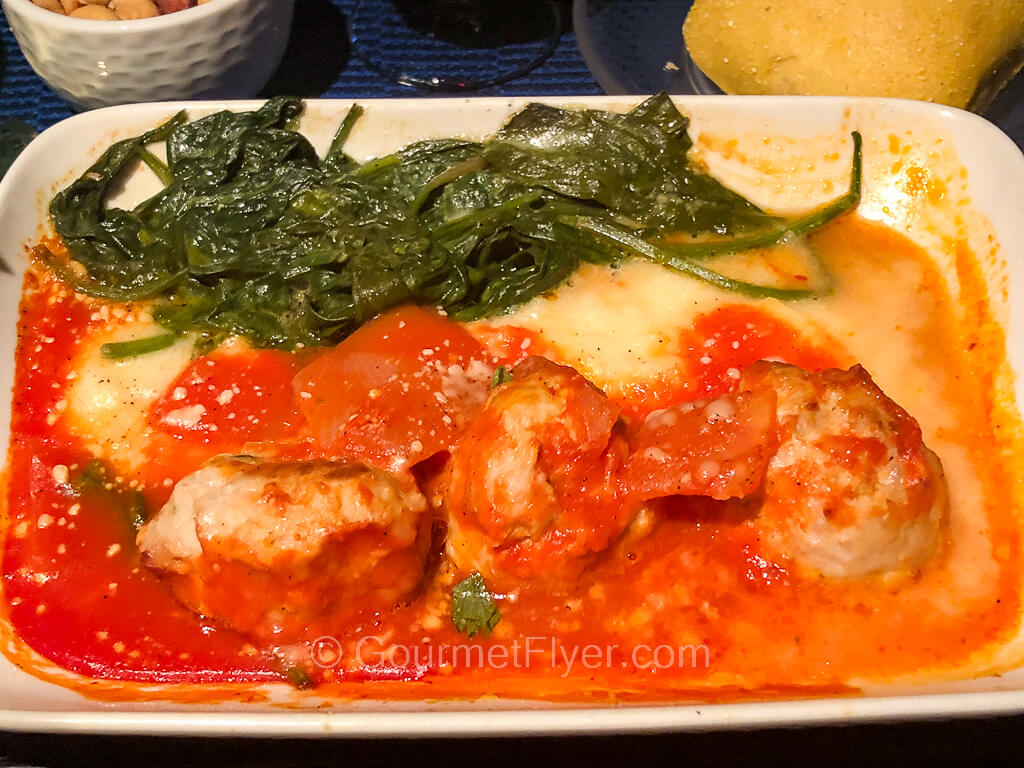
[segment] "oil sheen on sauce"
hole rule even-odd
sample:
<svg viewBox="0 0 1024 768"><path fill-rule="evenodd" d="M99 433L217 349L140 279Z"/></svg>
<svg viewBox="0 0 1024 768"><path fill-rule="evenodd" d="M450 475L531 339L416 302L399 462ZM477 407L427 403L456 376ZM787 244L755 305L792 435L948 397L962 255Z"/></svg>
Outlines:
<svg viewBox="0 0 1024 768"><path fill-rule="evenodd" d="M943 460L951 491L951 532L945 554L906 583L809 581L760 556L755 532L733 506L696 500L665 502L655 515L644 516L562 596L525 586L499 601L502 619L491 636L467 639L454 631L447 599L457 576L440 566L414 602L350 626L329 627L334 656L322 667L319 694L382 698L471 697L483 694L562 700L725 698L834 692L850 685L916 675L969 675L983 670L985 653L1015 636L1021 616L1020 506L1007 464L989 459L1003 443L991 379L975 373L1005 364L1001 330L960 318L927 255L890 230L848 216L815 237L836 286L827 298L786 304L731 295L648 263L630 262L616 269L585 267L554 295L538 298L509 316L470 327L503 363L539 353L575 367L637 418L664 405L728 391L743 367L760 358L778 358L813 369L863 363L883 389L920 421L926 442ZM32 669L32 651L71 671L120 683L248 683L282 679L282 658L181 608L161 580L140 565L128 512L136 490L153 510L166 500L172 482L192 470L218 446L149 446L149 457L131 477L106 477L89 493L75 492L71 483L92 461L89 444L61 415L84 343L104 325L95 305L30 272L22 301L2 569L5 610L21 645L15 660Z"/></svg>

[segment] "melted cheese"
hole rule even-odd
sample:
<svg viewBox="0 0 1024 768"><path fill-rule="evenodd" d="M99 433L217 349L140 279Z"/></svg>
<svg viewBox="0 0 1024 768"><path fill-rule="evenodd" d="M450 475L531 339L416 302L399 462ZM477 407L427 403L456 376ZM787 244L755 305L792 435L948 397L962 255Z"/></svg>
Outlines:
<svg viewBox="0 0 1024 768"><path fill-rule="evenodd" d="M790 302L751 298L724 291L659 266L637 260L625 263L621 268L583 267L566 285L489 324L522 327L538 335L560 361L572 365L611 395L628 393L631 384L653 380L679 365L680 337L699 316L728 304L753 304L799 330L809 343L825 347L845 366L858 362L864 365L884 391L919 421L926 444L940 456L950 486L950 546L946 565L919 584L904 586L901 595L928 605L937 614L956 616L990 597L1007 554L997 555L992 521L1005 511L992 512L990 467L981 461L973 431L963 427L986 412L972 369L960 355L952 312L933 267L922 255L908 250L896 234L852 221L819 236L819 249L826 254L836 289L825 299Z"/></svg>
<svg viewBox="0 0 1024 768"><path fill-rule="evenodd" d="M632 259L614 271L602 266L585 265L564 285L552 293L533 300L519 310L487 324L496 327L507 325L521 327L537 334L564 363L572 366L610 395L621 395L634 385L674 375L680 367L680 336L698 317L726 304L752 304L800 328L811 343L830 343L819 323L787 304L773 299L752 299L719 288L650 262Z"/></svg>
<svg viewBox="0 0 1024 768"><path fill-rule="evenodd" d="M117 360L104 359L99 349L107 342L122 342L155 335L166 331L149 319L133 319L109 331L92 336L80 351L75 367L77 375L68 393L67 417L71 431L84 439L88 449L114 466L118 471L132 473L145 462L145 447L149 434L147 418L150 409L188 365L192 357L193 341L186 337L165 349L136 357Z"/></svg>
<svg viewBox="0 0 1024 768"><path fill-rule="evenodd" d="M1015 665L1024 657L1024 635L1010 645L999 645L1019 626L1019 493L1011 487L1014 475L991 458L1000 441L974 345L960 335L974 331L970 321L959 325L945 287L929 260L899 235L850 218L815 237L834 279L834 292L824 299L785 303L731 294L658 266L635 260L615 269L584 267L564 285L507 316L476 324L481 329L505 325L527 329L547 356L572 365L609 393L629 394L630 386L667 375L687 377L687 344L696 319L725 305L750 304L799 330L808 343L831 350L842 366L863 362L885 391L920 421L928 446L941 456L951 489L950 530L943 554L923 569L920 579L881 590L875 581L836 584L788 580L770 561L744 559L741 548L707 546L708 529L654 509L588 575L587 611L575 625L626 648L646 643L703 641L705 628L714 628L714 675L694 679L695 684L749 686L890 680L901 675L931 680ZM66 424L98 454L127 475L143 461L149 440L146 418L155 400L172 387L191 357L188 343L133 360L105 361L99 355L100 344L155 334L153 324L134 320L110 329L93 329L78 353ZM565 632L543 593L521 590L496 634ZM530 455L508 453L487 464L492 477L522 497ZM169 516L162 537L174 558L196 553L195 519ZM448 543L450 557L491 569L487 547L467 535L461 545L458 516L451 517ZM425 618L422 625L399 619L388 627L402 643L436 619L436 605L413 604ZM457 394L488 371L447 369L441 395ZM449 603L452 571L442 569L424 591ZM181 406L170 419L187 426L202 414L181 389ZM477 680L453 675L448 691L476 692ZM712 535L743 544L745 528L722 527ZM620 557L627 546L639 565L624 579ZM237 522L240 508L233 501L213 523ZM661 526L657 536L638 535L653 519ZM66 462L53 467L57 483L67 481ZM607 683L590 683L620 690L624 680L612 674ZM39 527L58 525L48 511L39 516ZM869 529L866 553L875 555L877 537ZM705 407L721 416L724 404L714 400ZM676 412L655 412L648 417L656 423ZM791 642L793 626L800 626L799 646ZM766 588L745 589L748 577ZM499 682L498 692L510 693L509 682ZM698 471L717 472L710 462ZM512 414L513 426L528 427Z"/></svg>
<svg viewBox="0 0 1024 768"><path fill-rule="evenodd" d="M494 324L522 327L534 332L556 351L559 357L609 393L628 383L655 378L673 371L678 365L679 329L686 326L712 302L718 300L719 290L655 265L637 260L628 262L616 270L595 266L585 266L554 294L536 299Z"/></svg>

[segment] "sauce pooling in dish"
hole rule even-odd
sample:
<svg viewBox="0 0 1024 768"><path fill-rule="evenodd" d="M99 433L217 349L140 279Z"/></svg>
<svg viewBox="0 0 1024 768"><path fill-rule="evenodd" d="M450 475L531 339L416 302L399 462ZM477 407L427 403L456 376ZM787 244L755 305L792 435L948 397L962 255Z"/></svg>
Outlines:
<svg viewBox="0 0 1024 768"><path fill-rule="evenodd" d="M583 268L570 283L500 318L463 324L414 306L392 309L331 349L288 353L253 349L236 340L193 359L168 348L154 356L102 361L100 344L151 334L146 304L111 305L75 294L38 268L27 276L20 329L3 578L11 623L26 644L63 667L95 677L127 681L257 681L290 677L342 695L405 696L682 697L800 688L815 691L929 671L955 670L1013 635L1021 612L1018 509L1004 466L990 460L995 400L984 379L970 375L965 329L984 339L991 328L963 328L928 257L892 232L847 216L813 239L835 282L831 296L803 302L739 296L644 262Z"/></svg>

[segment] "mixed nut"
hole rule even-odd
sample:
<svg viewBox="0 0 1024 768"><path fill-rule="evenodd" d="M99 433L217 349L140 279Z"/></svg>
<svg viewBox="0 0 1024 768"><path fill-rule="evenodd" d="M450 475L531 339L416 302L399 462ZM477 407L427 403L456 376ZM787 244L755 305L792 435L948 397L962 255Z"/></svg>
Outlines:
<svg viewBox="0 0 1024 768"><path fill-rule="evenodd" d="M211 1L209 0L31 0L35 5L70 17L97 20L127 20L153 17L182 10Z"/></svg>

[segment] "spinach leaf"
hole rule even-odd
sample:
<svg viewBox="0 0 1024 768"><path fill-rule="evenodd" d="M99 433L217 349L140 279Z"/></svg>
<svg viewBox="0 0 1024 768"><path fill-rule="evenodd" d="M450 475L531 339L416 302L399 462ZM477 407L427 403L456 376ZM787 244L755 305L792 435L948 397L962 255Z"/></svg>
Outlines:
<svg viewBox="0 0 1024 768"><path fill-rule="evenodd" d="M362 110L350 108L323 160L294 126L303 106L298 99L279 96L253 112L219 112L189 123L180 114L152 131L114 144L85 173L51 201L52 224L67 248L68 260L39 245L34 253L79 292L119 302L154 297L153 315L171 334L196 333L200 352L235 334L258 346L289 348L337 343L371 317L405 301L440 307L460 321L502 314L563 283L582 263L613 264L628 258L646 258L732 291L792 300L818 295L818 290L746 284L698 263L703 257L802 237L854 206L859 199L860 147L857 136L850 193L807 216L787 222L767 214L690 163L688 120L663 93L622 114L529 105L484 143L451 138L421 141L360 165L344 148ZM108 197L125 172L141 160L162 180L163 190L129 211L109 206ZM110 353L137 354L172 337L168 336ZM166 151L166 164L149 147L160 142Z"/></svg>
<svg viewBox="0 0 1024 768"><path fill-rule="evenodd" d="M118 482L113 473L103 461L93 458L71 482L71 489L76 498L80 499L92 496L104 496L104 503L97 508L103 511L96 514L111 515L119 524L119 529L124 533L130 534L129 541L134 542L134 532L143 525L149 514L145 498L139 490L130 488Z"/></svg>
<svg viewBox="0 0 1024 768"><path fill-rule="evenodd" d="M724 234L777 221L690 164L687 155L691 142L687 133L688 120L680 114L666 94L650 98L626 115L591 110L569 111L534 103L517 114L487 143L486 158L501 173L531 185L538 185L567 197L594 202L635 223L636 228L680 230L692 233L713 232Z"/></svg>
<svg viewBox="0 0 1024 768"><path fill-rule="evenodd" d="M244 175L262 164L286 161L292 153L305 154L308 160L315 162L315 151L299 133L282 128L302 111L302 105L299 99L281 96L270 100L257 111L236 113L226 111L218 112L182 126L167 138L168 165L176 180L193 189L213 187L237 175Z"/></svg>

